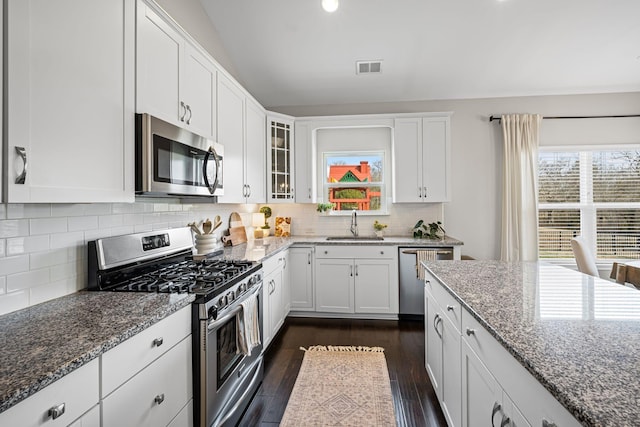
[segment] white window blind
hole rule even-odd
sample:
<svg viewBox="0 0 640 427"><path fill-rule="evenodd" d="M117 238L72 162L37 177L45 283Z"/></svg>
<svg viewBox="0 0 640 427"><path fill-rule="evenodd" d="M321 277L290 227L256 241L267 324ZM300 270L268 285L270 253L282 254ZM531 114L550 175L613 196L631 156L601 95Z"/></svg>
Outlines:
<svg viewBox="0 0 640 427"><path fill-rule="evenodd" d="M539 159L539 258L573 258L570 243L572 237L582 235L595 245L592 250L599 260L630 259L640 259L640 149L608 149L606 150L560 151L540 150Z"/></svg>

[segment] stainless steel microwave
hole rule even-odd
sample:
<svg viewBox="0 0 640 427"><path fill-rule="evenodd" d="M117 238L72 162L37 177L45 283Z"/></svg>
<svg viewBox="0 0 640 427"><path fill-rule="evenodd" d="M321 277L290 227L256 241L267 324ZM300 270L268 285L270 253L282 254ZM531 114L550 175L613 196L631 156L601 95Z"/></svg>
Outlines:
<svg viewBox="0 0 640 427"><path fill-rule="evenodd" d="M223 165L224 153L223 146L220 144L147 114L136 114L136 183L136 194L182 196L223 196Z"/></svg>

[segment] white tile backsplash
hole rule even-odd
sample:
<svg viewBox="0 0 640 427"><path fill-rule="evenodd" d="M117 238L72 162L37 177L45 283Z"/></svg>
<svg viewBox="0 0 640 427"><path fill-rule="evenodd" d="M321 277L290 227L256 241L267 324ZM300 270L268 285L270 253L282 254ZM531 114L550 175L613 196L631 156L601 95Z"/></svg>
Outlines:
<svg viewBox="0 0 640 427"><path fill-rule="evenodd" d="M59 233L68 232L68 222L67 218L60 217L58 218L38 218L29 220L30 230L30 234L33 235Z"/></svg>
<svg viewBox="0 0 640 427"><path fill-rule="evenodd" d="M8 293L19 290L28 289L32 287L43 285L49 283L50 279L50 271L48 267L43 269L33 270L21 273L13 274L7 276L7 281L6 285Z"/></svg>
<svg viewBox="0 0 640 427"><path fill-rule="evenodd" d="M198 203L182 203L176 199L163 199L139 198L134 204L18 204L0 205L0 315L84 289L87 285L87 242L98 238L184 226L193 221L199 224L207 218L213 220L216 215L220 215L223 224L216 232L219 238L229 224L229 217L232 212L238 212L250 228L251 213L257 211L262 205L237 205ZM269 220L273 234L276 215L292 217L292 234L297 235L344 235L349 233L350 216L323 216L316 213L316 204L268 204L274 213ZM390 206L390 214L383 216L358 215L359 230L361 235L373 235L372 223L376 219L389 225L384 234L409 236L413 225L420 219L430 222L443 219L442 204L404 204Z"/></svg>
<svg viewBox="0 0 640 427"><path fill-rule="evenodd" d="M6 239L6 255L9 256L35 252L49 249L49 235L38 235L34 236L12 238Z"/></svg>
<svg viewBox="0 0 640 427"><path fill-rule="evenodd" d="M21 219L19 220L0 220L0 238L4 238L24 236L29 236L29 221L26 219Z"/></svg>

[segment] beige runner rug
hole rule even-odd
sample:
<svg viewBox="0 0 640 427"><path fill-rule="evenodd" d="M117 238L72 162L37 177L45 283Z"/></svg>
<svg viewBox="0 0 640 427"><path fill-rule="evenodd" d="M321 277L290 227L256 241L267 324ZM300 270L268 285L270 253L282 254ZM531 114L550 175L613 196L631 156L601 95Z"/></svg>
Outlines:
<svg viewBox="0 0 640 427"><path fill-rule="evenodd" d="M396 426L389 376L383 347L330 346L314 346L307 349L301 348L305 353L301 368L280 425L284 427L313 426Z"/></svg>

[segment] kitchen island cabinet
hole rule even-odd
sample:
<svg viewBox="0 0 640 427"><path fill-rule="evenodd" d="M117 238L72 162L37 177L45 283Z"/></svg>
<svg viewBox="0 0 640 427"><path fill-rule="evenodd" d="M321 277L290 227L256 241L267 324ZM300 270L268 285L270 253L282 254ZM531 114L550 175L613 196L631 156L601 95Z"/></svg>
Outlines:
<svg viewBox="0 0 640 427"><path fill-rule="evenodd" d="M72 0L64 3L29 0L5 0L5 58L4 111L7 203L69 202L134 202L135 24L135 3L127 0ZM100 52L88 60L87 55L92 52Z"/></svg>
<svg viewBox="0 0 640 427"><path fill-rule="evenodd" d="M640 391L637 380L640 371L635 354L631 349L640 348L640 292L623 286L561 267L535 262L463 261L424 262L436 296L440 292L462 306L460 323L461 343L462 426L487 425L488 414L494 413L496 426L508 418L514 426L605 426L640 425L640 415L634 402Z"/></svg>

